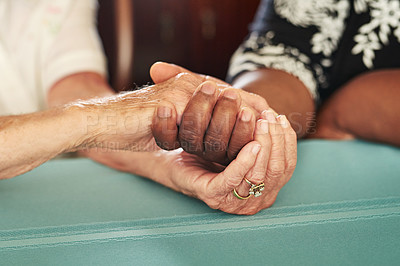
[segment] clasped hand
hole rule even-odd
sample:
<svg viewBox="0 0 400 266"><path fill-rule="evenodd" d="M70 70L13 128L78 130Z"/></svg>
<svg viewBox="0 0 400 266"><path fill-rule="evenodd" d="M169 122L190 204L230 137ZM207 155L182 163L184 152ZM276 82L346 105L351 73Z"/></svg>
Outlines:
<svg viewBox="0 0 400 266"><path fill-rule="evenodd" d="M230 213L241 214L253 214L272 205L279 191L291 177L296 166L297 154L296 135L285 116L276 117L265 101L257 96L231 87L227 84L215 79L195 74L177 66L161 63L152 67L152 77L155 82L162 82L167 78L180 72L190 75L192 80L198 80L199 85L187 104L183 112L172 102L162 101L159 105L153 119L152 131L158 146L169 151L181 147L184 151L178 150L166 155L170 157L168 166L171 171L177 189L184 193L201 199L211 207ZM238 199L232 192L235 188L239 195L246 197L249 193L249 185L244 178L254 184L264 183L265 187L261 197L251 197L245 200Z"/></svg>
<svg viewBox="0 0 400 266"><path fill-rule="evenodd" d="M152 67L150 72L155 85L144 89L117 95L108 98L72 104L72 110L78 109L78 114L87 114L88 127L84 139L74 146L94 148L103 147L114 149L136 151L151 151L149 161L141 167L141 173L146 176L182 193L201 199L212 208L235 214L253 214L272 205L279 191L292 176L296 163L296 135L285 116L276 117L264 99L257 95L233 88L226 83L214 78L196 74L177 66L158 62ZM264 189L260 197L248 196L250 186L245 180L256 185L264 183ZM232 194L234 189L240 197L247 199L241 199ZM158 149L156 143L163 149L172 151L165 151Z"/></svg>

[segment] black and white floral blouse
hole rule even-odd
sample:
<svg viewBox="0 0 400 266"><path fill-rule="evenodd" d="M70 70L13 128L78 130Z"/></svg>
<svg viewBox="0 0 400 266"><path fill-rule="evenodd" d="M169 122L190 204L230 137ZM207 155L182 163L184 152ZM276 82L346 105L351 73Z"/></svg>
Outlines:
<svg viewBox="0 0 400 266"><path fill-rule="evenodd" d="M395 68L400 68L400 0L274 0L262 0L254 21L250 27L251 32L245 41L232 57L231 64L228 74L228 80L232 81L235 77L244 72L266 67L283 70L292 74L300 79L306 86L315 100L324 100L336 89L357 75L372 69Z"/></svg>

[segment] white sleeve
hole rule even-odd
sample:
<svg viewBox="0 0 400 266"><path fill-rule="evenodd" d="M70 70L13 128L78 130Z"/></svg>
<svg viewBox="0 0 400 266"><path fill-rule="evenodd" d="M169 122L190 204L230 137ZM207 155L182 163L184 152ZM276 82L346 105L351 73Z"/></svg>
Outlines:
<svg viewBox="0 0 400 266"><path fill-rule="evenodd" d="M43 88L46 91L59 80L69 75L80 72L94 72L106 76L106 61L99 36L97 32L96 22L97 4L97 0L69 0L66 10L62 18L58 18L59 22L59 29L55 28L52 34L49 34L42 51L43 57L42 80Z"/></svg>

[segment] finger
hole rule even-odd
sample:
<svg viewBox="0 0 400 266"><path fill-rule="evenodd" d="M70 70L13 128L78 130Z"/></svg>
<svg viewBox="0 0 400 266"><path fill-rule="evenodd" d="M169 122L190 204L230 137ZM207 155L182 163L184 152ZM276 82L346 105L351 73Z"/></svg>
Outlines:
<svg viewBox="0 0 400 266"><path fill-rule="evenodd" d="M234 128L241 101L239 94L233 89L227 89L223 91L216 104L213 111L211 120L206 132L204 139L204 158L210 161L217 162L223 164L227 163L227 149L233 128Z"/></svg>
<svg viewBox="0 0 400 266"><path fill-rule="evenodd" d="M258 154L261 148L261 146L258 142L254 141L246 145L239 153L235 160L232 161L225 169L225 170L215 177L210 184L209 191L213 191L215 195L225 196L233 191L242 181L246 174L251 168L254 164Z"/></svg>
<svg viewBox="0 0 400 266"><path fill-rule="evenodd" d="M269 109L269 106L266 100L262 96L242 90L241 96L244 103L245 101L249 107L250 106L256 111L257 111L260 115L262 111Z"/></svg>
<svg viewBox="0 0 400 266"><path fill-rule="evenodd" d="M259 119L256 125L255 136L255 140L261 144L261 150L257 158L256 162L254 166L247 175L247 179L254 184L258 184L264 182L267 170L268 163L271 151L272 143L271 136L269 130L269 122L263 119Z"/></svg>
<svg viewBox="0 0 400 266"><path fill-rule="evenodd" d="M151 66L150 71L150 75L152 79L155 84L161 83L168 80L169 79L176 76L178 74L183 72L186 73L192 73L192 72L184 68L177 65L167 63L163 62L156 62Z"/></svg>
<svg viewBox="0 0 400 266"><path fill-rule="evenodd" d="M179 129L179 141L181 146L186 152L202 156L204 149L204 136L208 127L213 109L218 97L215 83L207 81L200 85L198 90L196 91L187 105L182 115L182 120Z"/></svg>
<svg viewBox="0 0 400 266"><path fill-rule="evenodd" d="M259 121L261 124L257 124L255 135L255 139L259 142L266 140L265 136L269 135L269 144L266 145L270 147L268 153L263 153L263 149L266 143L262 143L261 150L257 157L256 163L246 176L249 181L254 184L259 184L261 180L257 180L257 176L259 177L264 176L264 183L265 187L261 197L258 198L258 203L253 201L257 199L256 197L248 199L248 205L241 206L241 209L237 212L247 214L253 214L262 209L270 207L275 201L278 193L286 180L284 166L285 151L285 140L283 135L284 133L282 125L275 117L276 113L271 110L268 112L263 112ZM249 184L243 184L243 181L240 188L249 188ZM268 124L268 134L262 134L266 127ZM265 158L259 160L264 154ZM276 172L278 174L272 174Z"/></svg>
<svg viewBox="0 0 400 266"><path fill-rule="evenodd" d="M218 86L222 87L226 87L230 85L225 82L221 80L211 76L200 74L195 73L189 70L177 65L163 62L156 62L151 66L150 71L150 75L152 79L155 84L161 83L181 73L187 73L191 74L195 76L199 79L200 82L210 81L215 82Z"/></svg>
<svg viewBox="0 0 400 266"><path fill-rule="evenodd" d="M242 108L238 116L232 133L227 152L227 157L230 162L235 159L240 150L248 143L253 140L253 138L255 127L255 116L253 112L248 108Z"/></svg>
<svg viewBox="0 0 400 266"><path fill-rule="evenodd" d="M297 137L296 133L291 126L290 123L285 115L278 117L278 121L281 125L284 133L285 149L284 154L285 152L285 174L286 178L282 185L286 184L292 176L297 164Z"/></svg>
<svg viewBox="0 0 400 266"><path fill-rule="evenodd" d="M246 178L253 184L257 185L265 182L270 153L271 151L271 137L269 133L269 125L268 121L260 118L257 122L254 136L256 141L261 144L261 149L258 155L255 163L251 170L246 174ZM242 182L236 190L246 196L249 192L250 185L246 182Z"/></svg>
<svg viewBox="0 0 400 266"><path fill-rule="evenodd" d="M176 111L174 105L168 102L161 102L157 108L153 117L152 127L152 131L154 138L156 142L159 147L165 150L171 150L176 149L180 146L177 138L178 134L178 128L176 124Z"/></svg>
<svg viewBox="0 0 400 266"><path fill-rule="evenodd" d="M266 176L266 190L271 190L277 188L277 184L280 183L281 179L284 178L285 164L285 142L283 129L280 124L277 123L274 112L270 110L266 112L263 112L262 116L268 120L272 144L271 149Z"/></svg>

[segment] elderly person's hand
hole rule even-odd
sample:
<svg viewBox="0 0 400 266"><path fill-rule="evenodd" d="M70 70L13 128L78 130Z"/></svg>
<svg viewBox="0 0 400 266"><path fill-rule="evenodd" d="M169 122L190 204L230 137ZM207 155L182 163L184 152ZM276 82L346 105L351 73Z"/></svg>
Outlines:
<svg viewBox="0 0 400 266"><path fill-rule="evenodd" d="M65 106L60 106L41 112L23 115L9 116L0 117L2 128L0 132L0 138L4 140L0 148L0 154L9 154L0 163L0 178L9 178L30 170L57 155L64 152L87 150L91 148L104 150L122 150L139 151L158 150L151 131L152 119L159 102L173 102L174 111L181 115L198 84L191 75L182 73L166 81L140 90L113 95L107 97L71 103ZM157 113L167 118L172 112L165 109L158 109ZM69 82L66 81L64 88L69 88Z"/></svg>
<svg viewBox="0 0 400 266"><path fill-rule="evenodd" d="M262 111L269 108L265 100L259 96L238 89L230 88L228 84L217 79L207 76L192 73L187 70L177 66L164 63L156 63L151 70L152 79L156 82L160 82L172 75L174 75L181 71L188 74L192 79L198 82L207 80L193 96L191 100L186 107L181 118L178 116L178 123L179 129L165 119L156 119L153 124L153 134L158 145L163 149L170 150L182 147L186 152L197 155L207 160L220 163L225 165L234 159L242 147L253 139L255 119L260 115ZM211 85L215 82L222 90L218 89L215 85Z"/></svg>
<svg viewBox="0 0 400 266"><path fill-rule="evenodd" d="M204 118L208 111L218 109L223 115L213 114L214 118L218 118L217 124L228 126L224 134L231 135L237 127L242 128L237 132L252 132L246 142L238 136L238 141L251 143L244 143L237 156L232 156L233 161L225 167L220 164L204 160L198 156L181 150L171 151L163 151L159 150L149 153L138 154L139 160L132 160L143 162L140 168L131 163L127 163L121 170L133 172L150 178L185 194L201 199L211 207L230 213L241 214L253 214L272 205L279 191L292 175L296 162L296 137L285 117L276 118L272 112L262 112L257 123L255 114L247 107L240 109L242 99L237 90L220 86L211 81L206 81L194 90L197 83L193 83L192 75L180 74L172 79L135 92L120 95L122 101L135 102L139 99L141 109L147 117L154 112L153 132L161 132L170 144L176 145L178 129L178 123L188 110L197 110L200 118ZM141 129L146 128L140 135L145 137L139 140L148 145L145 150L151 150L155 148L153 139L148 132L151 124L150 119L141 120ZM249 196L251 186L248 184L261 185L265 186L261 196L257 197ZM123 106L121 115L116 116L123 118L130 109ZM125 137L111 134L108 139L112 141ZM121 99L109 104L117 104L111 109L120 110L115 106L120 106ZM227 93L233 93L237 97L225 97ZM131 111L136 110L134 105L130 104ZM251 119L240 119L246 115ZM200 127L200 134L205 127ZM208 108L200 108L196 106L205 106ZM146 100L152 104L146 105ZM140 146L138 150L144 150ZM132 146L127 146L132 150ZM257 191L252 191L257 195Z"/></svg>
<svg viewBox="0 0 400 266"><path fill-rule="evenodd" d="M184 194L200 199L212 208L221 210L228 213L249 215L254 214L263 209L271 206L275 200L279 191L288 181L292 175L296 164L297 149L295 133L284 116L276 118L272 112L265 111L261 114L261 118L257 122L254 132L255 140L245 145L234 160L227 166L205 160L196 155L187 153L181 149L170 151L159 150L146 153L127 153L122 162L120 157L113 158L113 153L109 152L110 158L96 158L101 162L108 164L114 160L113 167L122 171L131 172L151 179ZM175 132L176 122L172 120L178 115L173 110L168 119L164 120L165 129ZM255 186L263 184L264 188L259 197L249 196L251 186L246 182L245 178ZM233 193L234 189L237 195Z"/></svg>
<svg viewBox="0 0 400 266"><path fill-rule="evenodd" d="M197 82L190 74L179 74L164 82L135 91L125 92L108 97L76 102L70 104L68 109L75 110L75 113L81 115L83 120L86 125L85 131L86 135L82 140L79 148L97 148L119 150L142 151L151 151L157 149L151 130L152 117L156 112L159 117L169 117L173 113L176 124L175 114L180 117L198 85ZM161 102L168 103L174 103L162 108L157 108Z"/></svg>
<svg viewBox="0 0 400 266"><path fill-rule="evenodd" d="M253 137L256 117L253 112L247 107L240 108L241 102L242 101L237 89L227 88L220 92L214 82L210 81L203 82L193 95L186 107L181 119L176 122L176 114L169 117L164 117L156 115L153 121L153 134L159 146L165 149L170 150L182 147L186 152L197 155L207 160L226 165L235 158L240 150L248 143L253 140ZM160 109L166 108L173 109L172 103L168 108L165 101Z"/></svg>
<svg viewBox="0 0 400 266"><path fill-rule="evenodd" d="M288 120L283 115L277 118L270 112L264 112L261 119L257 121L255 132L255 140L244 146L237 156L226 168L218 164L204 160L195 155L190 154L180 149L175 151L163 151L161 164L162 171L156 171L157 179L176 190L203 201L212 208L221 210L228 213L249 215L254 214L263 209L271 206L274 202L280 189L286 184L292 175L296 164L296 135L290 126ZM264 189L259 197L249 196L250 185L244 179L257 186L263 183ZM237 195L233 193L234 189Z"/></svg>
<svg viewBox="0 0 400 266"><path fill-rule="evenodd" d="M151 77L155 84L158 84L166 81L173 77L184 73L190 76L191 81L195 83L197 86L206 81L212 81L216 83L219 88L227 87L231 87L231 85L221 80L211 76L200 74L195 73L177 65L162 62L158 62L153 64L150 70ZM265 99L257 94L247 92L242 90L237 90L242 100L241 107L247 107L251 109L255 114L260 114L264 110L268 109L269 107Z"/></svg>

